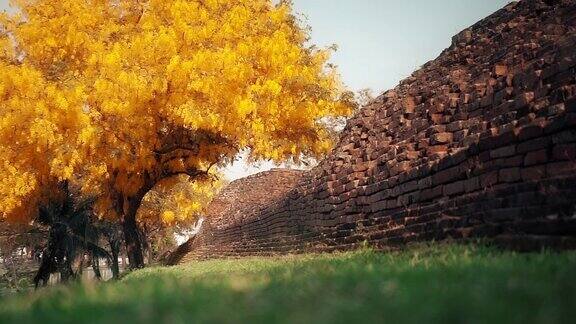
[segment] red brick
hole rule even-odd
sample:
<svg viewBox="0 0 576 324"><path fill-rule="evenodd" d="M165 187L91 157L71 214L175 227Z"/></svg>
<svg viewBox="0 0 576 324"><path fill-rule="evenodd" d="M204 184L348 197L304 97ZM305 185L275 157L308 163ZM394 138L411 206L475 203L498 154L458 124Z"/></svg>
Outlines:
<svg viewBox="0 0 576 324"><path fill-rule="evenodd" d="M453 134L448 132L444 132L440 133L437 133L432 135L431 138L431 144L434 145L450 143L453 141Z"/></svg>
<svg viewBox="0 0 576 324"><path fill-rule="evenodd" d="M427 148L427 151L429 155L438 154L445 154L448 152L448 148L447 145L434 145L436 146L431 146Z"/></svg>
<svg viewBox="0 0 576 324"><path fill-rule="evenodd" d="M475 177L465 181L465 188L466 192L472 192L480 189L480 179L479 177Z"/></svg>
<svg viewBox="0 0 576 324"><path fill-rule="evenodd" d="M512 156L516 153L516 149L515 145L511 145L509 146L503 147L496 149L490 151L490 157L493 158L499 158Z"/></svg>
<svg viewBox="0 0 576 324"><path fill-rule="evenodd" d="M540 137L522 143L517 146L517 152L520 153L525 153L527 152L539 150L547 147L551 141L552 140L548 137Z"/></svg>
<svg viewBox="0 0 576 324"><path fill-rule="evenodd" d="M353 171L356 172L362 172L368 170L368 162L362 162L353 165Z"/></svg>
<svg viewBox="0 0 576 324"><path fill-rule="evenodd" d="M414 160L419 158L420 156L420 152L418 151L409 151L407 152L406 153L406 158L410 160Z"/></svg>
<svg viewBox="0 0 576 324"><path fill-rule="evenodd" d="M546 167L547 174L550 176L556 176L560 175L573 174L576 170L576 162L574 161L567 161L565 162L561 162L549 163Z"/></svg>
<svg viewBox="0 0 576 324"><path fill-rule="evenodd" d="M537 137L542 135L544 132L542 127L538 125L531 125L529 126L523 127L520 131L518 137L521 141L523 141Z"/></svg>
<svg viewBox="0 0 576 324"><path fill-rule="evenodd" d="M547 150L543 149L543 150L528 152L524 160L524 165L527 166L546 163L548 161L548 157Z"/></svg>
<svg viewBox="0 0 576 324"><path fill-rule="evenodd" d="M498 171L493 171L491 172L490 172L481 176L480 179L481 186L484 188L492 186L498 183Z"/></svg>
<svg viewBox="0 0 576 324"><path fill-rule="evenodd" d="M430 189L426 189L421 191L421 193L420 197L422 201L427 200L429 200L442 196L443 190L443 186L440 185Z"/></svg>
<svg viewBox="0 0 576 324"><path fill-rule="evenodd" d="M418 182L418 189L424 189L429 188L432 184L432 178L433 177L429 176L428 177L421 179Z"/></svg>
<svg viewBox="0 0 576 324"><path fill-rule="evenodd" d="M511 167L520 166L523 164L524 158L522 155L517 155L512 157L503 159L495 160L496 165L504 168L505 167Z"/></svg>
<svg viewBox="0 0 576 324"><path fill-rule="evenodd" d="M558 145L554 147L553 152L553 159L556 160L572 160L570 161L576 160L576 144L570 144L566 145Z"/></svg>
<svg viewBox="0 0 576 324"><path fill-rule="evenodd" d="M434 185L443 184L456 180L464 175L464 172L462 168L458 166L456 166L441 171L437 173L432 176L432 180Z"/></svg>
<svg viewBox="0 0 576 324"><path fill-rule="evenodd" d="M541 165L543 166L539 166L524 168L521 171L521 177L523 181L534 181L542 179L546 176L546 166Z"/></svg>
<svg viewBox="0 0 576 324"><path fill-rule="evenodd" d="M502 182L515 182L521 180L520 168L510 168L506 169L503 169L499 171L499 173L498 177L501 183Z"/></svg>
<svg viewBox="0 0 576 324"><path fill-rule="evenodd" d="M456 142L459 142L465 139L467 136L469 132L468 130L459 130L461 131L456 131L454 134L454 138L452 139Z"/></svg>
<svg viewBox="0 0 576 324"><path fill-rule="evenodd" d="M408 171L410 167L410 163L408 161L404 161L399 163L390 170L390 172L391 176L392 176Z"/></svg>
<svg viewBox="0 0 576 324"><path fill-rule="evenodd" d="M459 131L463 129L466 123L467 122L461 121L456 121L447 125L446 130L449 132L454 132Z"/></svg>
<svg viewBox="0 0 576 324"><path fill-rule="evenodd" d="M552 140L554 144L563 144L576 142L576 130L574 129L568 129L570 130L563 131L554 135Z"/></svg>
<svg viewBox="0 0 576 324"><path fill-rule="evenodd" d="M480 162L487 162L491 160L490 153L490 151L484 151L479 154L479 158Z"/></svg>
<svg viewBox="0 0 576 324"><path fill-rule="evenodd" d="M405 98L403 104L404 109L404 113L409 114L415 113L414 112L417 104L416 103L415 98L409 96Z"/></svg>
<svg viewBox="0 0 576 324"><path fill-rule="evenodd" d="M465 181L458 181L456 182L444 185L443 190L443 194L446 196L451 196L457 194L459 194L465 192Z"/></svg>
<svg viewBox="0 0 576 324"><path fill-rule="evenodd" d="M515 100L516 109L521 108L527 105L533 101L535 97L534 92L527 92L518 96Z"/></svg>
<svg viewBox="0 0 576 324"><path fill-rule="evenodd" d="M484 140L485 142L480 144L487 149L493 149L503 147L511 144L516 143L518 136L514 130L505 131L498 135L496 129L492 129L485 135L490 137Z"/></svg>

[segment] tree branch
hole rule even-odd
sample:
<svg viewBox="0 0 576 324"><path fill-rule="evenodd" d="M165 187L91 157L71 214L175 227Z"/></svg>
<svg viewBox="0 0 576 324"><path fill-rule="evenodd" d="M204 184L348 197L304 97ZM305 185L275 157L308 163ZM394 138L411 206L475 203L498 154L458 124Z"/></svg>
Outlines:
<svg viewBox="0 0 576 324"><path fill-rule="evenodd" d="M210 177L209 170L206 171L197 169L187 169L189 170L169 171L164 171L163 174L163 178L167 178L180 175L186 175L190 177L192 179L197 179L206 177Z"/></svg>
<svg viewBox="0 0 576 324"><path fill-rule="evenodd" d="M189 151L192 153L198 153L199 149L199 145L195 143L190 143L192 144L176 144L168 145L164 147L157 150L152 151L158 155L164 155L172 153L178 150Z"/></svg>

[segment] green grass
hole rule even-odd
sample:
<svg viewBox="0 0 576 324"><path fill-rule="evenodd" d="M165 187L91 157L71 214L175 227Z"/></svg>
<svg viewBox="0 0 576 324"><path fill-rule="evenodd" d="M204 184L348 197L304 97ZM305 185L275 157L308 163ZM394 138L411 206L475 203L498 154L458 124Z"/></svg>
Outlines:
<svg viewBox="0 0 576 324"><path fill-rule="evenodd" d="M342 254L290 256L274 258L252 258L236 260L214 260L167 268L151 268L132 273L119 282L102 284L61 286L0 299L0 323L77 323L81 322L122 323L142 322L159 323L208 322L214 323L231 322L267 323L272 322L301 323L342 323L373 322L450 323L567 323L576 319L576 252L519 254L479 246L431 245L413 247L403 252L381 253L366 250Z"/></svg>

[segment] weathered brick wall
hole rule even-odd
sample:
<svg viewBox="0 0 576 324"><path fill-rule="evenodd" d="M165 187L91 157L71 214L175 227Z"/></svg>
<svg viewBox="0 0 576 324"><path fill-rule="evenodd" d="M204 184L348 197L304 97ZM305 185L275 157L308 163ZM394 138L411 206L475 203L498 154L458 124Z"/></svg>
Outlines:
<svg viewBox="0 0 576 324"><path fill-rule="evenodd" d="M282 169L272 169L272 170L253 175L233 181L222 189L214 198L210 203L205 213L207 220L203 223L210 228L210 232L219 230L227 227L232 223L241 223L261 213L262 209L285 196L298 182L301 178L304 172L300 170ZM207 231L205 230L198 235L192 236L188 241L181 245L176 249L163 256L161 261L163 264L172 265L179 263L182 259L194 249L197 244L196 239L202 240Z"/></svg>
<svg viewBox="0 0 576 324"><path fill-rule="evenodd" d="M300 179L304 172L300 170L280 169L272 169L272 170L249 176L232 182L224 188L219 193L211 202L206 210L206 214L209 219L211 225L217 229L229 226L232 223L239 223L259 212L259 208L267 205L282 198L289 190L293 188Z"/></svg>
<svg viewBox="0 0 576 324"><path fill-rule="evenodd" d="M523 1L509 5L454 37L452 46L412 75L365 107L349 122L338 145L330 156L305 175L291 192L258 212L246 212L243 219L215 227L208 223L193 244L193 250L186 258L249 255L290 252L327 251L353 248L366 241L375 246L385 248L415 241L487 237L521 248L531 248L543 245L575 247L576 220L574 207L576 200L576 3L571 1Z"/></svg>

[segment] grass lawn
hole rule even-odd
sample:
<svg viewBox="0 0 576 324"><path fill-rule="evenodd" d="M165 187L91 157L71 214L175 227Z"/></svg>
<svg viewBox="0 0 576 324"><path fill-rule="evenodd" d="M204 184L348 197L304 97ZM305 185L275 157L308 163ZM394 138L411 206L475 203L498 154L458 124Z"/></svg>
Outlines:
<svg viewBox="0 0 576 324"><path fill-rule="evenodd" d="M292 323L355 323L359 322L466 323L568 323L576 320L576 252L520 254L498 251L487 247L435 244L413 247L401 252L381 253L368 250L330 255L309 255L197 262L170 268L151 268L131 273L120 282L86 285L76 284L5 297L0 300L0 323L77 323L81 322L122 323L144 322L157 323L209 322L216 323L244 322L255 323L281 322Z"/></svg>

